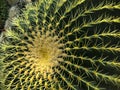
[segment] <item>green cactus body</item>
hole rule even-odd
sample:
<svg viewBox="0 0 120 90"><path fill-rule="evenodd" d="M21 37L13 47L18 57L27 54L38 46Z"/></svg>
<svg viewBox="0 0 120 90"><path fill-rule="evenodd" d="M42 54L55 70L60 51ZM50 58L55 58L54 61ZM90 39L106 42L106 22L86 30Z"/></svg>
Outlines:
<svg viewBox="0 0 120 90"><path fill-rule="evenodd" d="M110 90L111 88L115 88L111 90L120 90L120 62L119 58L120 50L120 46L119 42L120 38L120 33L119 29L120 21L120 15L115 11L120 11L120 2L108 0L101 0L97 2L94 0L40 0L37 2L32 4L28 4L19 17L15 17L12 21L12 25L11 29L10 29L5 32L5 36L4 40L0 45L0 82L1 90L103 90L101 89Z"/></svg>

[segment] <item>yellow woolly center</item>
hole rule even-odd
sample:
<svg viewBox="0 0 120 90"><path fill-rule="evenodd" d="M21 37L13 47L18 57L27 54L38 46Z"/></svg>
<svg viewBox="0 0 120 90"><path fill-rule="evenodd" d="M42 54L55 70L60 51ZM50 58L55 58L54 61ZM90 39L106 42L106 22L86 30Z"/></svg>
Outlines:
<svg viewBox="0 0 120 90"><path fill-rule="evenodd" d="M29 52L25 53L27 54L26 56L30 61L35 68L35 71L38 72L45 73L43 72L49 73L53 73L52 68L60 64L58 64L58 61L63 59L59 57L63 56L62 55L62 50L60 49L63 45L59 43L58 38L57 36L45 35L37 36L37 35L32 39L34 40L31 40L33 44L34 45L30 44L32 45L28 45Z"/></svg>

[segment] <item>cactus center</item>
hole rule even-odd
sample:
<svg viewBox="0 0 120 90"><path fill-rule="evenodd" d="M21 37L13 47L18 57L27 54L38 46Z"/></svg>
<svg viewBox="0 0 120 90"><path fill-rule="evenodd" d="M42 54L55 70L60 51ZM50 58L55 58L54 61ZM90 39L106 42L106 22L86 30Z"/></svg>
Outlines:
<svg viewBox="0 0 120 90"><path fill-rule="evenodd" d="M59 65L58 62L61 58L60 58L62 54L62 50L60 49L62 46L63 45L59 43L58 38L57 36L46 35L45 33L45 35L42 35L38 36L40 35L37 36L36 34L35 39L34 37L32 41L33 45L28 45L29 51L28 53L27 51L27 57L29 57L30 62L32 62L35 68L35 71L38 72L38 71L42 73L46 72L49 73L53 73L52 68L58 65Z"/></svg>

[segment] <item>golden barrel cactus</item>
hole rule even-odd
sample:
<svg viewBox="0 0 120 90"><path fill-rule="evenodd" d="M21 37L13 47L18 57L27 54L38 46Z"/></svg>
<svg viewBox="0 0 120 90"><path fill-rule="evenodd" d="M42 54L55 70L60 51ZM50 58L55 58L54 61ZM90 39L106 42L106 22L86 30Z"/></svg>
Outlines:
<svg viewBox="0 0 120 90"><path fill-rule="evenodd" d="M120 9L120 0L96 0L79 0L38 0L37 2L28 4L19 16L12 19L12 25L10 30L6 30L4 40L0 44L0 82L1 90L104 90L120 90L120 41L120 13L119 15Z"/></svg>

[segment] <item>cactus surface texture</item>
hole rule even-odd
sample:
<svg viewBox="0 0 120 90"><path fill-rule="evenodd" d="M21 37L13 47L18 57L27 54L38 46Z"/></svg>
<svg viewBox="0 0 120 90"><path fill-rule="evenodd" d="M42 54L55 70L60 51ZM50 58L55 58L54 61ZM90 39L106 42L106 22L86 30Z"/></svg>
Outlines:
<svg viewBox="0 0 120 90"><path fill-rule="evenodd" d="M5 34L4 41L0 43L0 89L3 90L120 90L120 0L37 0L39 1L31 4L27 4L20 15L13 18L11 23L12 23L11 29L6 30Z"/></svg>
<svg viewBox="0 0 120 90"><path fill-rule="evenodd" d="M9 10L8 18L5 23L4 28L6 30L11 28L12 24L11 21L12 23L12 18L13 18L19 15L22 8L24 8L25 5L32 2L30 1L32 0L7 0L8 3L11 7Z"/></svg>

